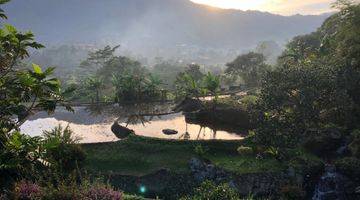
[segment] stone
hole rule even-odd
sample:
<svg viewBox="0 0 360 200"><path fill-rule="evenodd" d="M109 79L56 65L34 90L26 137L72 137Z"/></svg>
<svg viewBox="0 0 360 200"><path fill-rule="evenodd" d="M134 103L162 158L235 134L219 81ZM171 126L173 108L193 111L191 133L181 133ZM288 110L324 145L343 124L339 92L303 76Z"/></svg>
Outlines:
<svg viewBox="0 0 360 200"><path fill-rule="evenodd" d="M162 132L167 135L174 135L178 134L178 131L171 129L163 129Z"/></svg>

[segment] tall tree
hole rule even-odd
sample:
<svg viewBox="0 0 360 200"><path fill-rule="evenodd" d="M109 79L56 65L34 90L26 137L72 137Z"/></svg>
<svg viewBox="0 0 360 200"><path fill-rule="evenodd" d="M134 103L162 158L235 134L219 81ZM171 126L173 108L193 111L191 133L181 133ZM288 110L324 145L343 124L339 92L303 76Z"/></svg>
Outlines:
<svg viewBox="0 0 360 200"><path fill-rule="evenodd" d="M224 73L240 76L244 81L247 87L252 88L250 87L255 87L259 86L261 76L264 71L269 67L265 62L265 57L261 54L250 52L250 53L238 56L235 60L231 62L226 64L227 68Z"/></svg>
<svg viewBox="0 0 360 200"><path fill-rule="evenodd" d="M115 56L114 54L116 50L120 47L120 45L114 46L116 47L111 47L107 45L102 49L100 49L94 52L90 52L87 59L85 61L81 62L80 67L87 69L89 73L93 74L99 69L102 67L104 67L105 63L106 63L110 60Z"/></svg>

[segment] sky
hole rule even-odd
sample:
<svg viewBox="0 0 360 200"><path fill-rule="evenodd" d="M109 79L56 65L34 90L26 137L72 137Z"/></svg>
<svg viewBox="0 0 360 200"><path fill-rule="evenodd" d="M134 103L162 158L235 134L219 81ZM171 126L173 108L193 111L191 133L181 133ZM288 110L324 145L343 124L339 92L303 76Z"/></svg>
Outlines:
<svg viewBox="0 0 360 200"><path fill-rule="evenodd" d="M319 14L327 12L334 11L331 7L331 4L336 0L190 0L193 2L223 8L229 9L230 8L234 9L247 10L256 10L265 11L278 14L285 15L304 14L302 15L309 14Z"/></svg>

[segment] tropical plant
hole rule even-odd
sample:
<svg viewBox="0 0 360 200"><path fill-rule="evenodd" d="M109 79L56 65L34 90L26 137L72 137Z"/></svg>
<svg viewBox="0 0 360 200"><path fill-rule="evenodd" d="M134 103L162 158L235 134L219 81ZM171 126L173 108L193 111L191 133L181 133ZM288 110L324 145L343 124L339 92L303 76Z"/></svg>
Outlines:
<svg viewBox="0 0 360 200"><path fill-rule="evenodd" d="M193 77L186 73L183 74L178 76L176 82L176 89L178 96L192 97L199 98L201 91L199 82L196 81Z"/></svg>
<svg viewBox="0 0 360 200"><path fill-rule="evenodd" d="M41 144L41 138L37 137L31 137L20 133L18 130L31 114L37 111L42 111L53 112L58 104L64 105L68 110L72 109L64 103L63 95L70 91L62 91L60 87L60 80L51 77L55 68L48 68L43 71L40 66L33 64L33 70L26 70L21 67L20 60L29 57L29 48L38 49L44 46L34 41L34 35L30 32L23 33L18 31L14 26L4 24L0 31L0 175L2 180L0 183L0 188L10 186L16 180L21 177L25 177L33 175L35 171L33 171L36 166L41 165L41 159L44 153ZM0 9L1 17L4 18L3 11ZM0 5L8 1L0 0Z"/></svg>
<svg viewBox="0 0 360 200"><path fill-rule="evenodd" d="M220 90L220 77L214 75L209 72L203 77L202 84L202 86L205 90L210 92L210 94L214 96L214 101L216 102L218 99L219 94Z"/></svg>
<svg viewBox="0 0 360 200"><path fill-rule="evenodd" d="M44 137L43 142L43 147L45 151L43 155L42 159L49 163L51 168L52 168L59 172L71 172L75 170L79 170L82 166L82 164L85 159L85 154L81 147L77 144L81 138L75 137L72 131L68 125L64 128L60 125L49 131L44 131L43 133Z"/></svg>
<svg viewBox="0 0 360 200"><path fill-rule="evenodd" d="M99 78L95 76L89 76L85 81L86 89L92 93L91 98L93 103L94 99L95 96L95 100L97 104L98 103L100 102L101 95L101 91L104 87L104 82L102 78Z"/></svg>
<svg viewBox="0 0 360 200"><path fill-rule="evenodd" d="M193 196L189 196L181 198L181 200L217 200L221 199L232 200L237 200L241 199L235 190L232 188L227 184L223 184L217 185L210 181L205 181L199 187L195 189Z"/></svg>

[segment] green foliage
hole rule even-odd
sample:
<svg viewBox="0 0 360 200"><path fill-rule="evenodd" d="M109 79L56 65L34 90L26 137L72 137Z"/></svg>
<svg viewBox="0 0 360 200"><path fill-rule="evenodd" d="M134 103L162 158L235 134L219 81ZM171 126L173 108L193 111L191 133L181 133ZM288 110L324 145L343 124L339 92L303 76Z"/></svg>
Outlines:
<svg viewBox="0 0 360 200"><path fill-rule="evenodd" d="M44 110L50 112L54 111L56 104L63 101L62 92L60 88L60 82L55 78L48 78L53 74L54 68L49 68L43 71L40 66L33 64L33 70L18 70L15 68L19 65L19 61L29 56L28 50L29 48L38 49L44 46L34 41L34 35L30 32L22 33L17 31L15 27L5 24L3 28L0 31L0 115L1 138L3 134L7 134L21 125L33 111L33 109Z"/></svg>
<svg viewBox="0 0 360 200"><path fill-rule="evenodd" d="M240 146L239 148L238 146L237 152L240 154L238 155L245 156L253 155L254 153L253 149L250 147L244 146Z"/></svg>
<svg viewBox="0 0 360 200"><path fill-rule="evenodd" d="M102 49L92 52L89 53L88 57L85 61L81 62L80 67L83 68L87 69L87 70L89 74L93 74L99 69L103 67L104 67L105 64L115 57L114 54L116 50L121 46L118 45L114 47L106 46Z"/></svg>
<svg viewBox="0 0 360 200"><path fill-rule="evenodd" d="M351 133L352 141L349 145L349 148L353 156L358 157L356 158L360 158L360 130L358 129L356 130L355 130Z"/></svg>
<svg viewBox="0 0 360 200"><path fill-rule="evenodd" d="M356 181L360 181L360 159L353 157L348 157L337 160L335 163L335 165L338 171L342 174L346 175L347 177L352 179Z"/></svg>
<svg viewBox="0 0 360 200"><path fill-rule="evenodd" d="M4 12L5 11L0 8L0 18L5 19L7 19L7 17ZM10 1L11 0L0 0L0 5L4 4Z"/></svg>
<svg viewBox="0 0 360 200"><path fill-rule="evenodd" d="M204 90L210 92L211 95L215 96L215 99L213 100L217 101L220 88L220 77L214 75L209 72L203 77L202 83L203 81L202 86Z"/></svg>
<svg viewBox="0 0 360 200"><path fill-rule="evenodd" d="M279 65L275 70L267 72L264 77L258 103L258 110L260 114L256 136L257 142L271 146L292 147L297 146L305 131L312 129L319 129L325 124L331 123L341 127L352 129L357 127L360 114L359 109L360 84L359 52L358 43L360 32L359 27L360 5L348 5L342 4L341 11L327 19L318 31L308 35L296 37L288 45L279 61Z"/></svg>
<svg viewBox="0 0 360 200"><path fill-rule="evenodd" d="M100 101L101 91L104 87L104 82L102 78L99 78L95 76L90 76L92 77L88 77L85 81L86 90L87 89L91 94L91 98L93 103L94 102L94 98L98 104Z"/></svg>
<svg viewBox="0 0 360 200"><path fill-rule="evenodd" d="M178 97L193 97L198 98L201 96L211 95L215 96L214 101L216 102L218 99L218 97L220 89L220 77L212 74L209 72L205 75L203 75L199 70L198 73L188 72L189 70L186 71L186 72L178 74L176 82L176 92Z"/></svg>
<svg viewBox="0 0 360 200"><path fill-rule="evenodd" d="M257 103L258 99L258 97L253 95L248 95L244 96L244 97L240 99L241 104L243 104L246 108L250 108L254 107Z"/></svg>
<svg viewBox="0 0 360 200"><path fill-rule="evenodd" d="M183 66L183 64L170 60L165 61L161 60L154 65L151 71L152 74L158 77L164 83L164 87L168 90L174 90L176 89L175 85L175 81L179 73L183 72L185 68L185 66Z"/></svg>
<svg viewBox="0 0 360 200"><path fill-rule="evenodd" d="M68 126L64 128L60 125L49 131L44 131L44 135L43 146L46 151L43 158L49 163L52 168L60 172L70 172L75 170L79 170L82 166L83 162L85 159L85 154L81 148L78 144L79 138L74 137L72 131Z"/></svg>
<svg viewBox="0 0 360 200"><path fill-rule="evenodd" d="M185 197L181 198L181 200L217 200L221 199L232 200L239 200L240 198L236 191L227 184L223 184L217 185L209 181L204 181L199 188L195 189L193 196Z"/></svg>
<svg viewBox="0 0 360 200"><path fill-rule="evenodd" d="M112 81L115 88L116 94L116 101L120 102L123 101L137 101L154 100L158 100L162 96L161 87L162 82L156 77L150 74L134 73L127 71L121 74L114 74Z"/></svg>
<svg viewBox="0 0 360 200"><path fill-rule="evenodd" d="M201 90L199 86L199 84L193 77L186 73L185 73L180 76L177 77L176 84L176 91L178 96L183 97L181 96L188 97L196 97L198 98L200 96Z"/></svg>
<svg viewBox="0 0 360 200"><path fill-rule="evenodd" d="M259 86L260 80L261 77L264 71L269 67L265 62L265 57L261 54L250 52L250 53L238 56L235 60L231 62L226 64L227 68L224 73L231 74L240 76L244 79L246 86L250 88Z"/></svg>
<svg viewBox="0 0 360 200"><path fill-rule="evenodd" d="M18 132L13 132L5 142L4 140L4 145L1 149L0 154L0 176L3 178L0 184L0 188L8 186L12 184L17 178L21 177L25 177L33 173L34 167L37 164L39 164L39 160L42 156L43 151L41 151L42 148L39 149L39 145L41 142L41 138L37 137L32 137L22 134Z"/></svg>
<svg viewBox="0 0 360 200"><path fill-rule="evenodd" d="M204 158L205 155L208 151L208 149L202 145L200 144L199 144L195 146L194 151L196 154L197 155L201 158Z"/></svg>

